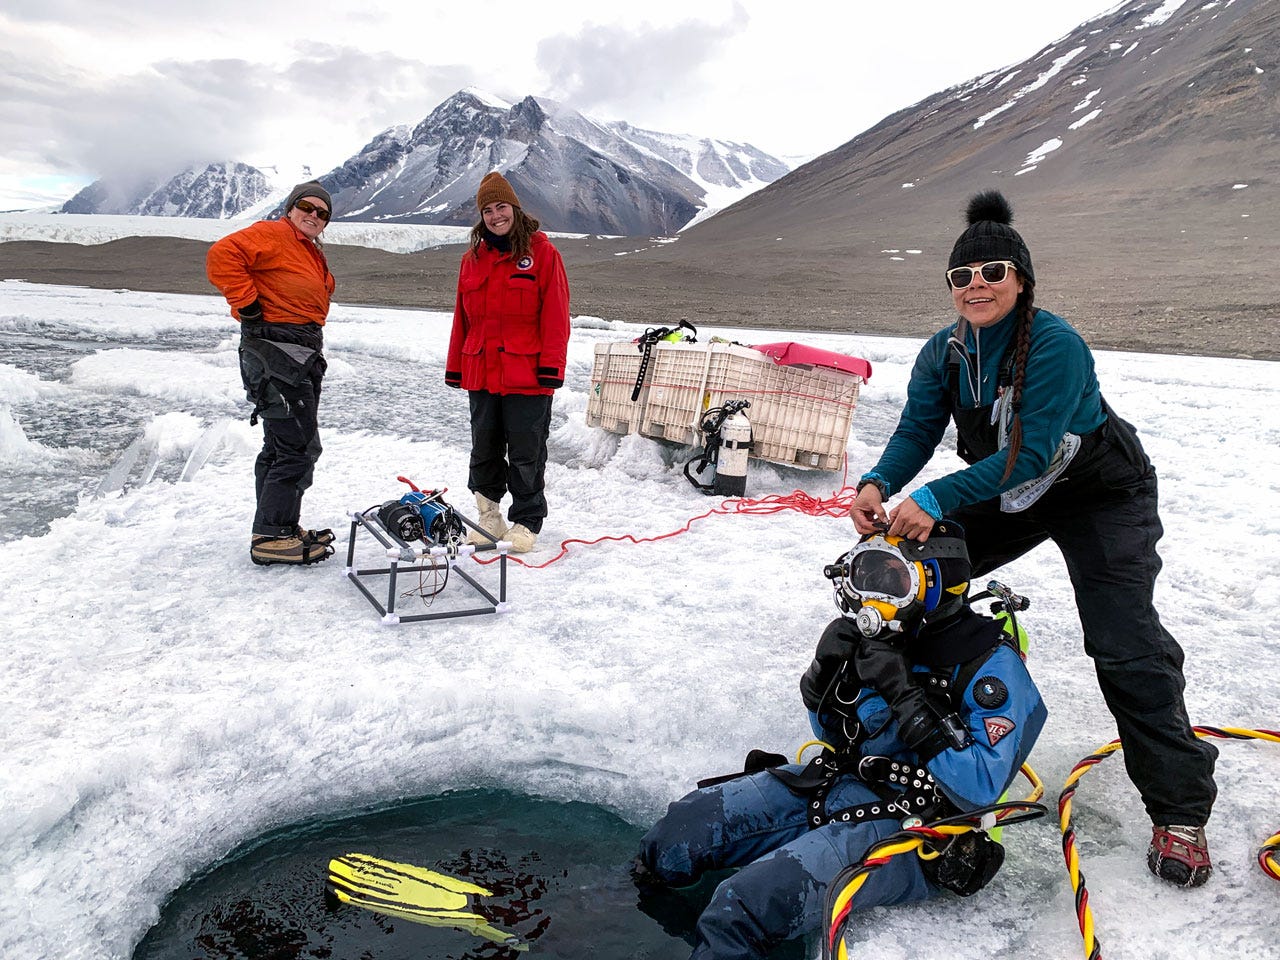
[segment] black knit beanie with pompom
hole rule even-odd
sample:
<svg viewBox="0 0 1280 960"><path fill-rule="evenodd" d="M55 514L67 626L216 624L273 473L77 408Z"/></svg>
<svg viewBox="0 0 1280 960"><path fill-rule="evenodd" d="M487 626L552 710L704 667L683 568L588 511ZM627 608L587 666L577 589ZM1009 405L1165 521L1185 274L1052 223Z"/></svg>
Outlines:
<svg viewBox="0 0 1280 960"><path fill-rule="evenodd" d="M1029 250L1018 232L1012 228L1013 211L1008 201L1000 192L992 190L975 194L968 203L966 217L969 226L960 236L952 250L947 269L978 262L1005 260L1012 261L1025 279L1033 283L1035 279Z"/></svg>

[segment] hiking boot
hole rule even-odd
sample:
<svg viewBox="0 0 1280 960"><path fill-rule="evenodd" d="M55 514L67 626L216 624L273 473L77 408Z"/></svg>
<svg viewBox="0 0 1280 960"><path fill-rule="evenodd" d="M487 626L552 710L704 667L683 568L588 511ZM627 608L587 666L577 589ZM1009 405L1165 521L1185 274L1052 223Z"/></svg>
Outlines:
<svg viewBox="0 0 1280 960"><path fill-rule="evenodd" d="M305 542L326 546L334 542L336 537L332 529L327 528L313 529L307 529L300 526L295 527L295 536L301 539Z"/></svg>
<svg viewBox="0 0 1280 960"><path fill-rule="evenodd" d="M1153 835L1148 853L1148 866L1153 873L1162 879L1179 886L1194 887L1204 884L1208 879L1212 870L1204 828L1184 825L1169 825L1165 826L1153 826Z"/></svg>
<svg viewBox="0 0 1280 960"><path fill-rule="evenodd" d="M320 562L333 555L334 549L331 545L309 541L297 536L275 538L267 536L253 536L251 542L251 558L254 563L260 565L284 564L297 565L308 565Z"/></svg>
<svg viewBox="0 0 1280 960"><path fill-rule="evenodd" d="M533 549L536 543L537 535L522 524L517 523L507 531L505 539L511 543L511 553L526 553Z"/></svg>
<svg viewBox="0 0 1280 960"><path fill-rule="evenodd" d="M490 544L494 541L503 539L508 532L508 528L502 516L500 504L476 492L475 497L479 515L477 519L478 526L491 535L492 541L477 531L469 529L466 543L477 546Z"/></svg>

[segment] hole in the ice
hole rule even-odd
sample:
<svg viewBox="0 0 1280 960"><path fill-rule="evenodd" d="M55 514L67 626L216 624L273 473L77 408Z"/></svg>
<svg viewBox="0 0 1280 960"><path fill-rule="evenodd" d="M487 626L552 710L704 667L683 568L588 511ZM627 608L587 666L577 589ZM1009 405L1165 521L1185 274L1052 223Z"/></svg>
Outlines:
<svg viewBox="0 0 1280 960"><path fill-rule="evenodd" d="M637 893L628 871L644 830L595 804L547 800L495 790L471 790L391 805L353 816L294 825L250 842L181 887L164 906L160 918L135 949L133 960L455 960L514 960L519 957L612 960L686 958L692 948L637 909ZM494 893L477 901L493 928L518 935L529 945L524 953L462 929L424 925L335 902L324 894L330 859L353 852L414 865L479 885Z"/></svg>

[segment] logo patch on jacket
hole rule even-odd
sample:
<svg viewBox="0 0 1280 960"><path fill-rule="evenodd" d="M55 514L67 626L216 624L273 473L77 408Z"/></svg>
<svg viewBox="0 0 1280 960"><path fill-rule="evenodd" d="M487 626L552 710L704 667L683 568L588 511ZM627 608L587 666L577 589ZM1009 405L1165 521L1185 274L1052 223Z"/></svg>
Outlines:
<svg viewBox="0 0 1280 960"><path fill-rule="evenodd" d="M1008 697L1007 685L996 676L984 676L976 681L973 687L973 694L975 702L984 709L996 709L1005 703Z"/></svg>
<svg viewBox="0 0 1280 960"><path fill-rule="evenodd" d="M534 261L532 255L526 254L519 259L516 264L517 269L522 270L529 270L533 265Z"/></svg>
<svg viewBox="0 0 1280 960"><path fill-rule="evenodd" d="M985 718L984 722L990 746L995 746L998 742L1015 729L1015 725L1013 721L1007 718L998 716Z"/></svg>

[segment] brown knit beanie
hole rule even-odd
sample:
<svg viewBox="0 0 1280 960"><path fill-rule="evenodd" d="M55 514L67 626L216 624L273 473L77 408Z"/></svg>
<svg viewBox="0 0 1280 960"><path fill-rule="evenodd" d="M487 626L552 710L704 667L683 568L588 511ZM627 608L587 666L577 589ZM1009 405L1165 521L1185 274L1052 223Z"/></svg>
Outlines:
<svg viewBox="0 0 1280 960"><path fill-rule="evenodd" d="M1035 282L1030 252L1019 233L1011 226L1013 211L1007 199L997 191L985 191L972 197L967 205L966 218L969 225L956 242L948 262L948 269L979 261L1010 260L1027 280Z"/></svg>
<svg viewBox="0 0 1280 960"><path fill-rule="evenodd" d="M520 207L520 201L508 181L496 170L485 175L480 184L476 198L477 208L482 211L487 205L499 202L505 202L515 207Z"/></svg>
<svg viewBox="0 0 1280 960"><path fill-rule="evenodd" d="M313 197L323 201L332 215L333 205L329 192L317 181L310 181L295 186L289 195L284 208L286 213L291 210L299 199Z"/></svg>

